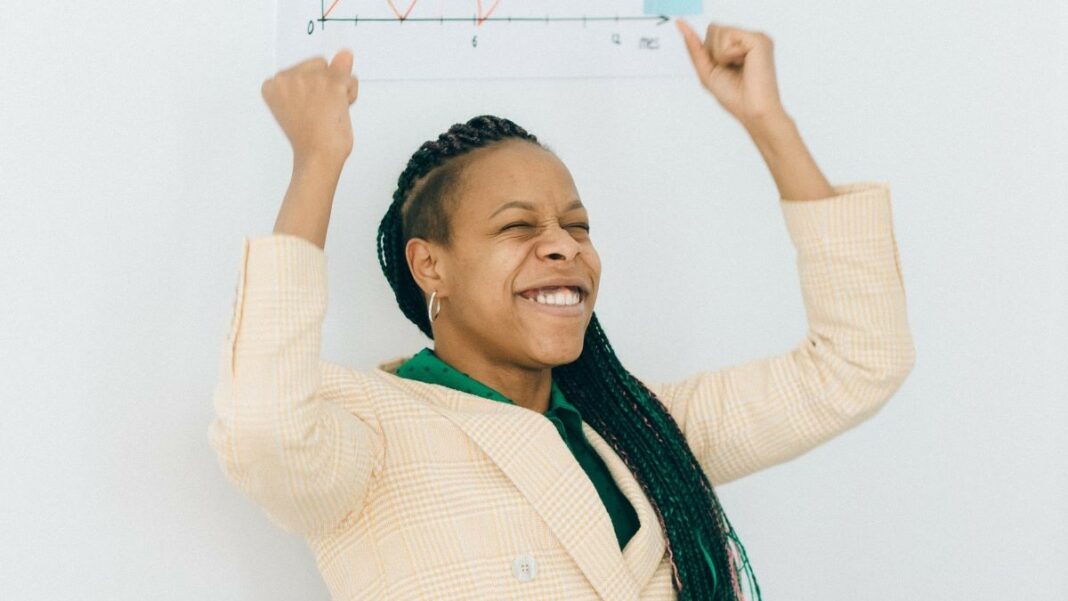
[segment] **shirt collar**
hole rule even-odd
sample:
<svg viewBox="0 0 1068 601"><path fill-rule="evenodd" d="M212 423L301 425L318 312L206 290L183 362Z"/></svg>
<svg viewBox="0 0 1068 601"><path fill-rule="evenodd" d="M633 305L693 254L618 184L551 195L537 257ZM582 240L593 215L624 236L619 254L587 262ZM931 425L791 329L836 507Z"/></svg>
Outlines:
<svg viewBox="0 0 1068 601"><path fill-rule="evenodd" d="M400 365L395 372L398 376L430 383L442 385L493 400L512 404L516 404L499 392L455 368L440 358L429 347L425 347ZM561 416L576 417L581 421L581 416L577 408L567 401L554 379L551 384L551 391L549 407L546 413Z"/></svg>

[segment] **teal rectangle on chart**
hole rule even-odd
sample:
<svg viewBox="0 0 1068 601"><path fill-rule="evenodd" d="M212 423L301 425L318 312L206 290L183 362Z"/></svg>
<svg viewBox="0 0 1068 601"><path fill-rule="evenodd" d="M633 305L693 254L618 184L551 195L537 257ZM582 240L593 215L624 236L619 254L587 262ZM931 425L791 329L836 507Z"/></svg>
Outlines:
<svg viewBox="0 0 1068 601"><path fill-rule="evenodd" d="M644 13L651 15L699 15L703 13L702 0L644 0Z"/></svg>

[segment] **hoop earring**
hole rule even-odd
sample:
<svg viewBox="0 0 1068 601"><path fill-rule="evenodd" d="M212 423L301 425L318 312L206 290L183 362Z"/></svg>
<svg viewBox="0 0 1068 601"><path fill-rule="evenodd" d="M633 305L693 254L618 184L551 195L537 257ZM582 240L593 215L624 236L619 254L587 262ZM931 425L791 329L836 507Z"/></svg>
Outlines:
<svg viewBox="0 0 1068 601"><path fill-rule="evenodd" d="M428 318L430 322L433 322L437 315L440 311L441 307L441 302L438 298L438 308L436 312L431 312L436 295L436 289L432 294L430 298L427 306L428 312Z"/></svg>

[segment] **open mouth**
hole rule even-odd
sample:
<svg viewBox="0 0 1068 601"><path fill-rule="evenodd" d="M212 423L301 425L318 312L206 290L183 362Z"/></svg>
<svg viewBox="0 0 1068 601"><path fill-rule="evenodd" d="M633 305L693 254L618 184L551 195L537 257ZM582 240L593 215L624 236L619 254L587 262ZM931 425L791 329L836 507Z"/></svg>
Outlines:
<svg viewBox="0 0 1068 601"><path fill-rule="evenodd" d="M548 286L542 288L532 289L519 293L522 297L530 299L543 304L556 305L571 305L579 303L585 298L581 288L577 286Z"/></svg>
<svg viewBox="0 0 1068 601"><path fill-rule="evenodd" d="M577 287L567 287L545 288L517 294L522 304L550 315L571 316L584 315L586 294Z"/></svg>

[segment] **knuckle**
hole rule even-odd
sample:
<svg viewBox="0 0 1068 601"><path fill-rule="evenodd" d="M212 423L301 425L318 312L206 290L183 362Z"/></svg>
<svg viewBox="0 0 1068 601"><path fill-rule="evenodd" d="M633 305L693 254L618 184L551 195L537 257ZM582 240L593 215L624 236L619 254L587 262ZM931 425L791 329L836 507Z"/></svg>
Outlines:
<svg viewBox="0 0 1068 601"><path fill-rule="evenodd" d="M302 72L317 71L325 68L327 64L325 60L322 56L317 56L308 59L297 65L291 70L294 72Z"/></svg>

